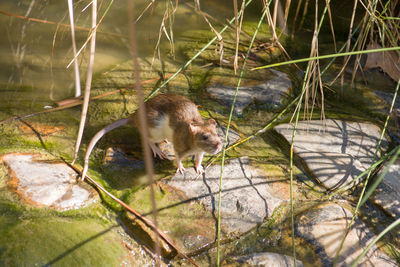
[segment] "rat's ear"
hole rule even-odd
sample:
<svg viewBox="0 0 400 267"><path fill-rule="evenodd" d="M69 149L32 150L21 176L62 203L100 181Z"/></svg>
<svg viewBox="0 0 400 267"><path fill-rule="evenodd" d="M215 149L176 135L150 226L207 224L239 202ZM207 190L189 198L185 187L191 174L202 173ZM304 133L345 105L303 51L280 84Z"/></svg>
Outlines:
<svg viewBox="0 0 400 267"><path fill-rule="evenodd" d="M197 126L196 126L191 123L189 125L189 131L193 134L195 134L197 131Z"/></svg>
<svg viewBox="0 0 400 267"><path fill-rule="evenodd" d="M208 123L212 125L216 125L216 121L215 120L211 118L211 119L208 120Z"/></svg>

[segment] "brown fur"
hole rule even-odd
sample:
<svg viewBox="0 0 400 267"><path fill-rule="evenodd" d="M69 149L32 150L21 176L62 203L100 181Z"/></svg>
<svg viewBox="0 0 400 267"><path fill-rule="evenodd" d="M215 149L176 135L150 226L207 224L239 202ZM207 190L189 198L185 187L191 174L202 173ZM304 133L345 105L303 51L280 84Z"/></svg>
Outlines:
<svg viewBox="0 0 400 267"><path fill-rule="evenodd" d="M155 129L166 116L169 118L169 127L172 131L172 140L167 140L172 142L176 155L176 159L178 167L178 171L182 173L184 170L181 160L188 155L196 155L196 171L199 173L203 171L201 164L204 152L214 154L220 151L222 147L222 143L216 132L216 124L215 120L211 119L207 121L203 121L196 105L186 97L171 93L157 95L145 103L147 121L149 129ZM116 128L126 124L130 124L139 127L137 111L135 113L126 119L119 120L105 127L96 134L89 143L85 156L84 168L82 174L83 180L88 169L88 160L91 152L98 140L108 132ZM157 155L162 158L167 158L154 144L148 144L152 147L154 155ZM150 139L155 139L150 136Z"/></svg>
<svg viewBox="0 0 400 267"><path fill-rule="evenodd" d="M215 148L221 143L216 131L216 125L215 120L203 121L202 117L199 112L197 106L187 98L183 96L171 93L159 95L151 99L145 104L146 110L146 115L149 128L157 126L157 121L164 115L168 115L170 120L170 126L173 130L174 134L173 140L168 140L173 143L175 152L180 159L191 154L202 151L209 153L214 153ZM129 119L134 125L138 125L138 117L135 112ZM208 136L206 140L204 140L204 135Z"/></svg>

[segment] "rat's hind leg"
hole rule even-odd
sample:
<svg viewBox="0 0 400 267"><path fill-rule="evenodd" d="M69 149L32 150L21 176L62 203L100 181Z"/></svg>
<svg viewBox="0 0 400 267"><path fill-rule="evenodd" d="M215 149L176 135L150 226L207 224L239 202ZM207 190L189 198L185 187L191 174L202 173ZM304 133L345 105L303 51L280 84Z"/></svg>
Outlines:
<svg viewBox="0 0 400 267"><path fill-rule="evenodd" d="M168 159L168 156L162 151L160 149L155 143L151 142L149 142L149 145L153 153L153 156L156 157L158 156L159 158L164 159Z"/></svg>

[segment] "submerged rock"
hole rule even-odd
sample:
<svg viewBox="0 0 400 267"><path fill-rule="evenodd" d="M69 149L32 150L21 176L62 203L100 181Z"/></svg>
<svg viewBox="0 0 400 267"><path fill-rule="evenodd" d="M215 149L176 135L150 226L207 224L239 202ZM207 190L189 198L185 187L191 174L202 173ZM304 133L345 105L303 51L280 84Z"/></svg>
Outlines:
<svg viewBox="0 0 400 267"><path fill-rule="evenodd" d="M224 167L224 175L222 187L222 201L221 205L222 213L222 223L224 232L241 234L247 232L267 218L271 216L273 211L284 201L280 196L274 193L271 187L273 181L269 181L254 168L249 163L248 158L231 159ZM215 165L208 168L203 176L198 178L193 168L188 168L183 175L177 174L166 182L169 185L182 190L188 199L198 201L204 205L206 209L214 213L218 210L218 192L221 167Z"/></svg>
<svg viewBox="0 0 400 267"><path fill-rule="evenodd" d="M293 257L281 254L269 252L264 252L262 253L255 253L250 255L246 255L237 257L232 257L234 258L227 260L229 261L221 266L244 266L242 265L249 266L272 267L290 267L294 266L294 261ZM302 267L303 263L296 259L297 266Z"/></svg>
<svg viewBox="0 0 400 267"><path fill-rule="evenodd" d="M255 101L270 108L275 108L280 107L283 103L283 101L288 94L290 89L292 88L292 83L287 74L276 70L271 70L273 77L266 81L250 85L239 87L235 104L234 111L237 115L241 115L244 109L250 105L251 103ZM218 80L211 82L212 84L208 86L206 90L210 96L225 105L230 107L232 104L236 89L235 85L227 85ZM234 82L237 82L236 78Z"/></svg>
<svg viewBox="0 0 400 267"><path fill-rule="evenodd" d="M387 212L395 218L399 218L400 214L400 180L399 182L400 174L400 161L398 160L390 166L388 171L379 185L373 196L373 200L379 205ZM379 176L383 170L377 175Z"/></svg>
<svg viewBox="0 0 400 267"><path fill-rule="evenodd" d="M325 120L316 120L305 122L299 122L295 137L295 143L294 147L297 155L303 159L314 177L327 188L332 190L346 184L370 166L372 163L376 147L381 134L379 127L370 123L352 122L330 119ZM283 124L275 127L275 130L284 136L290 144L293 132L293 124ZM382 145L384 149L387 145L387 142L384 138ZM345 186L349 188L356 183L351 183Z"/></svg>
<svg viewBox="0 0 400 267"><path fill-rule="evenodd" d="M136 169L138 168L140 169L144 168L144 162L133 157L127 155L121 148L115 147L109 147L106 151L104 162L105 165L111 167L128 167Z"/></svg>
<svg viewBox="0 0 400 267"><path fill-rule="evenodd" d="M400 100L398 95L397 97L394 104L393 109L391 116L391 120L394 125L393 124L393 128L389 123L388 129L387 127L387 132L392 139L398 144L400 144L400 127L399 129L400 121ZM392 93L388 93L380 91L374 91L374 93L377 97L381 99L386 103L386 107L384 108L384 112L386 115L389 111L393 100L394 94Z"/></svg>
<svg viewBox="0 0 400 267"><path fill-rule="evenodd" d="M393 93L388 93L380 91L374 91L374 93L377 97L381 99L390 107L392 103L394 95ZM399 115L400 111L400 101L398 96L394 104L394 109Z"/></svg>
<svg viewBox="0 0 400 267"><path fill-rule="evenodd" d="M316 247L316 253L322 258L323 266L332 266L335 260L337 252L339 251L343 239L352 217L352 213L348 210L336 204L330 204L309 211L297 217L295 225L296 229L296 234ZM373 240L375 236L361 220L356 219L347 236L337 260L337 266L349 266L363 251L369 243ZM396 262L382 252L380 252L375 244L360 261L358 266L397 266Z"/></svg>
<svg viewBox="0 0 400 267"><path fill-rule="evenodd" d="M94 201L94 191L90 189L87 185L78 184L76 178L77 174L69 167L62 163L52 163L35 160L36 155L22 154L6 154L1 159L9 168L11 176L9 184L15 191L19 195L30 204L55 208L59 210L64 210L75 209L83 207Z"/></svg>

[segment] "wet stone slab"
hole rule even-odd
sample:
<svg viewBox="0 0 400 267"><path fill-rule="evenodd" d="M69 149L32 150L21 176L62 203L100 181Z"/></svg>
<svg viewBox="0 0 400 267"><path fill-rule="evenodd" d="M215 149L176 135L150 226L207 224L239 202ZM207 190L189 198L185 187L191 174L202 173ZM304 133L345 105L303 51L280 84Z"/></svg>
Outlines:
<svg viewBox="0 0 400 267"><path fill-rule="evenodd" d="M262 103L270 108L276 108L281 106L290 89L292 88L292 83L287 74L275 70L271 70L274 76L273 78L265 82L253 85L239 87L234 109L235 114L240 115L242 114L244 109L250 105L254 101ZM206 90L210 96L230 108L235 94L236 87L218 84L208 86Z"/></svg>
<svg viewBox="0 0 400 267"><path fill-rule="evenodd" d="M250 230L271 216L272 212L285 200L276 195L271 187L272 181L268 181L266 177L260 174L258 170L251 166L247 158L241 158L228 161L224 167L224 175L222 187L222 201L221 205L222 213L222 225L225 232L233 234L241 234ZM193 168L187 168L184 174L177 174L166 182L171 186L183 191L189 200L195 200L201 203L210 211L215 215L218 208L218 194L220 171L220 166L210 166L203 175L198 178Z"/></svg>
<svg viewBox="0 0 400 267"><path fill-rule="evenodd" d="M400 174L400 160L395 161L389 168L383 179L376 190L373 196L373 200L392 216L395 218L400 218L400 180L399 182ZM383 169L378 175L378 176L382 173Z"/></svg>
<svg viewBox="0 0 400 267"><path fill-rule="evenodd" d="M8 154L1 157L1 160L9 167L11 179L9 183L10 187L26 201L31 204L41 206L51 207L60 210L64 210L75 209L83 207L94 201L94 193L89 186L77 184L76 173L69 167L62 163L50 163L43 161L36 161L35 158L38 155L18 154Z"/></svg>
<svg viewBox="0 0 400 267"><path fill-rule="evenodd" d="M294 266L294 257L276 253L268 252L264 252L262 253L256 253L242 256L234 257L221 265L224 266L231 266L229 267L238 266L249 266L272 267L290 267ZM296 263L298 267L303 267L303 263L296 259Z"/></svg>
<svg viewBox="0 0 400 267"><path fill-rule="evenodd" d="M297 216L295 224L296 235L299 236L316 247L316 252L321 258L324 266L332 266L344 236L352 218L352 213L348 210L336 204L329 204L309 211ZM337 261L337 266L350 266L353 261L361 254L366 247L375 237L373 233L368 228L361 220L356 219L346 238ZM374 245L364 257L360 261L358 266L397 266L396 262L382 252Z"/></svg>
<svg viewBox="0 0 400 267"><path fill-rule="evenodd" d="M296 132L294 149L298 156L303 159L312 175L327 188L331 190L346 184L370 166L372 163L376 147L381 134L379 127L370 123L352 122L329 119L327 120L303 121L298 123L298 127ZM282 124L274 128L278 133L282 134L290 144L293 132L293 124ZM385 138L382 144L383 148L387 147L387 142ZM355 184L348 184L347 188L351 187Z"/></svg>

